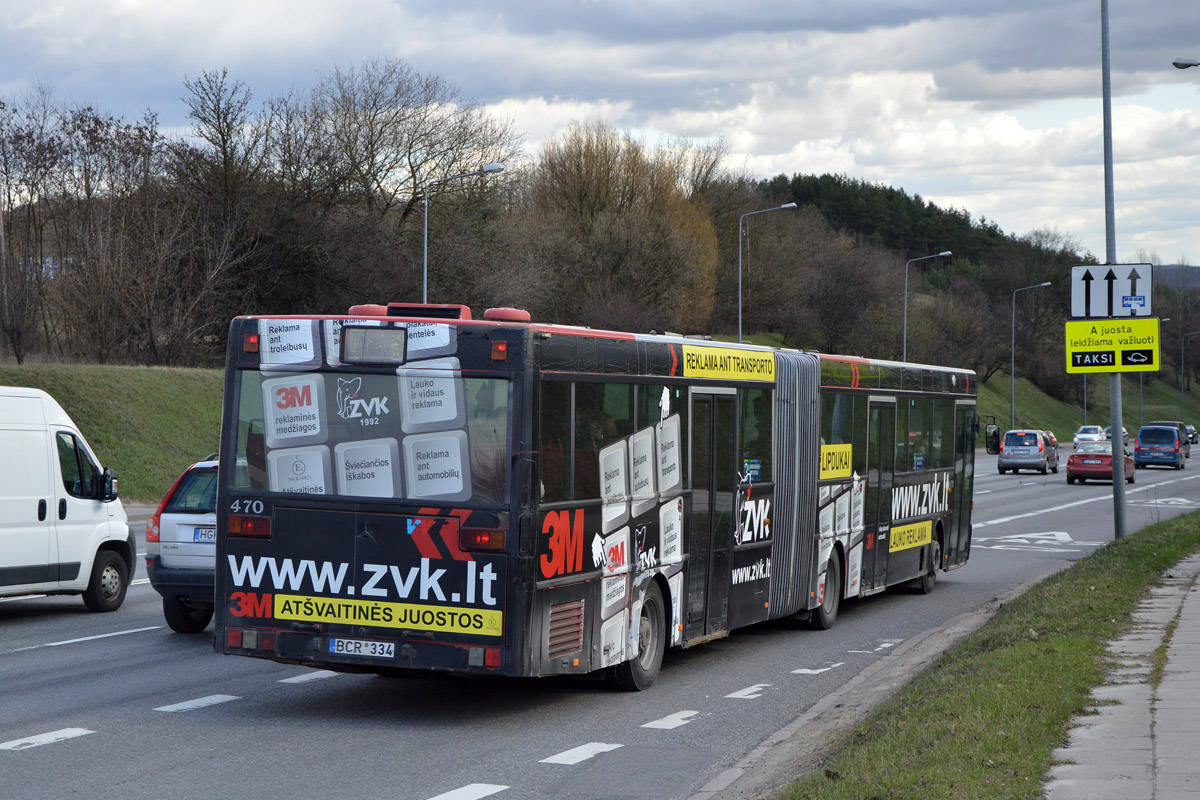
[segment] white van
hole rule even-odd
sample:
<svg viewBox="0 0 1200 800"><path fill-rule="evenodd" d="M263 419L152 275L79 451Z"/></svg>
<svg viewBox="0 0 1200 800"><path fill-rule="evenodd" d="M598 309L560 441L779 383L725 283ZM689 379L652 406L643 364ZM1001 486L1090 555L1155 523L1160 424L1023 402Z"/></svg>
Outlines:
<svg viewBox="0 0 1200 800"><path fill-rule="evenodd" d="M43 390L0 386L0 596L35 594L80 594L91 611L115 611L122 603L136 566L136 540L129 530L126 513L117 495L117 479L112 469L102 469L81 433L61 406Z"/></svg>

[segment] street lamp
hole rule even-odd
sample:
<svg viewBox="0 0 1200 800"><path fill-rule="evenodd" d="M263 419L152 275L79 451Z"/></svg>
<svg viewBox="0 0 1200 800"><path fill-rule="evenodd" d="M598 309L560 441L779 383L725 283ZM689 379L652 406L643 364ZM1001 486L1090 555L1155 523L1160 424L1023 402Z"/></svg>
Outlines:
<svg viewBox="0 0 1200 800"><path fill-rule="evenodd" d="M1185 343L1186 338L1195 335L1200 335L1200 331L1185 333L1181 336L1180 349L1179 382L1180 414L1179 418L1182 422L1183 416L1184 377L1185 365L1184 363Z"/></svg>
<svg viewBox="0 0 1200 800"><path fill-rule="evenodd" d="M738 342L742 343L742 246L743 222L746 217L758 214L787 209L793 209L797 207L796 202L790 202L780 206L761 210L743 213L739 218L738 287Z"/></svg>
<svg viewBox="0 0 1200 800"><path fill-rule="evenodd" d="M1011 358L1010 373L1010 429L1015 428L1015 303L1017 293L1023 291L1050 286L1052 282L1044 282L1039 284L1022 287L1014 290L1012 297L1012 333L1010 347Z"/></svg>
<svg viewBox="0 0 1200 800"><path fill-rule="evenodd" d="M1144 382L1144 372L1138 372L1139 382L1139 415L1138 428L1142 427L1143 421L1143 404ZM1171 318L1161 318L1159 321L1160 325L1164 323L1169 322ZM1182 360L1182 352L1181 354L1181 362Z"/></svg>
<svg viewBox="0 0 1200 800"><path fill-rule="evenodd" d="M490 163L478 170L429 181L424 186L424 225L423 242L424 246L423 259L423 272L422 303L427 303L428 253L428 227L429 205L429 189L434 185L454 180L503 171L504 167L502 163Z"/></svg>
<svg viewBox="0 0 1200 800"><path fill-rule="evenodd" d="M902 361L907 361L906 351L907 339L907 314L908 274L908 268L913 263L925 260L942 257L948 257L952 255L951 251L947 250L939 253L923 257L911 259L906 262L905 269L904 300L903 327L902 352Z"/></svg>

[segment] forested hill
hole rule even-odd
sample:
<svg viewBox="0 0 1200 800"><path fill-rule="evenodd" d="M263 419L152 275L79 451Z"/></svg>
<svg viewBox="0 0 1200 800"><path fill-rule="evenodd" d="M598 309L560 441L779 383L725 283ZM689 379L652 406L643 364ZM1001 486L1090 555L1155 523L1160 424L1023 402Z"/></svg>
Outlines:
<svg viewBox="0 0 1200 800"><path fill-rule="evenodd" d="M772 196L787 196L802 206L816 207L832 227L901 254L921 255L951 249L956 256L978 262L991 255L997 247L1017 241L1017 237L1006 234L994 223L983 218L973 222L970 212L956 209L944 209L926 201L919 195L910 196L903 190L841 175L796 175L790 178L780 175L764 183L764 189Z"/></svg>

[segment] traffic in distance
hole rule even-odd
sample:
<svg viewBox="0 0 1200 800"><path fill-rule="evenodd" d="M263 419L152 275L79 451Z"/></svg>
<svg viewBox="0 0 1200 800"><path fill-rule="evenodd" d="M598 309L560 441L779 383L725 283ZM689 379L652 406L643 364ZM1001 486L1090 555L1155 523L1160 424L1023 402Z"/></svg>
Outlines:
<svg viewBox="0 0 1200 800"><path fill-rule="evenodd" d="M1177 421L1152 421L1139 428L1131 440L1127 430L1122 426L1124 474L1127 483L1135 483L1135 470L1158 465L1182 471L1191 455L1191 444L1197 441L1196 427ZM997 463L1000 474L1021 469L1036 470L1042 474L1058 472L1059 459L1056 437L1052 431L1029 429L1007 431L1001 436L997 425L988 425L988 452L998 455ZM1112 480L1114 449L1119 446L1112 440L1112 426L1081 425L1072 437L1072 452L1066 462L1066 480L1067 484L1083 483L1090 479Z"/></svg>

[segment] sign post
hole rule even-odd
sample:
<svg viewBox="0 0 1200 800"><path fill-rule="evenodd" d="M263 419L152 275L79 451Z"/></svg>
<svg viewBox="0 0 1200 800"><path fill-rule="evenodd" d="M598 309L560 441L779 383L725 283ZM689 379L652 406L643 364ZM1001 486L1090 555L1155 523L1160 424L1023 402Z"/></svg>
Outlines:
<svg viewBox="0 0 1200 800"><path fill-rule="evenodd" d="M1071 268L1071 316L1077 318L1066 323L1066 367L1069 374L1106 372L1110 380L1110 411L1114 448L1114 538L1123 538L1125 526L1124 488L1124 459L1118 456L1116 432L1122 429L1121 373L1157 371L1161 363L1159 343L1159 319L1152 317L1152 264L1114 264L1078 265ZM1113 261L1115 248L1111 212L1111 164L1110 160L1111 134L1108 128L1107 61L1107 0L1102 0L1105 35L1106 171L1108 211L1108 259Z"/></svg>

